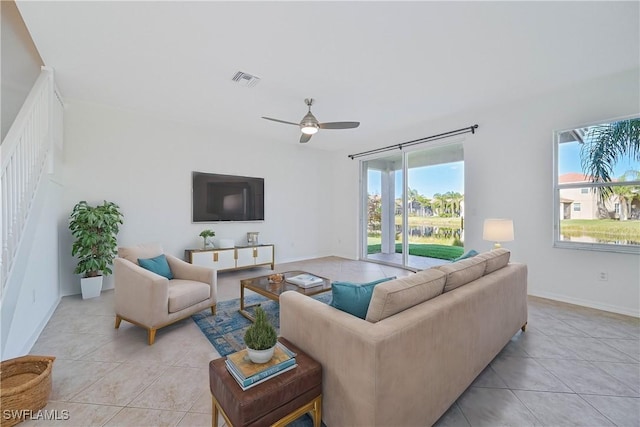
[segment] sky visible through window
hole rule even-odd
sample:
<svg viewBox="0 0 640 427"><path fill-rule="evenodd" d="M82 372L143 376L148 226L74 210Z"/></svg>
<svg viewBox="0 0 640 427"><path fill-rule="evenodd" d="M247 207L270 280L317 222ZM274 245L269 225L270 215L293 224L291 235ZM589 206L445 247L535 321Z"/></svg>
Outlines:
<svg viewBox="0 0 640 427"><path fill-rule="evenodd" d="M409 187L416 190L421 194L431 199L436 192L442 194L451 191L464 194L464 161L409 169ZM578 173L582 172L580 156L581 143L576 142L559 144L558 171L560 175L573 172ZM634 161L627 156L619 161L614 169L614 176L619 177L629 170L640 171L640 162ZM368 175L368 193L381 195L381 172L369 170ZM396 197L402 197L402 173L399 169L396 173Z"/></svg>
<svg viewBox="0 0 640 427"><path fill-rule="evenodd" d="M559 143L558 154L558 171L559 175L573 172L578 173L582 173L580 154L582 144L575 142L569 142L560 144ZM640 171L640 162L633 161L628 155L617 163L613 175L617 178L621 176L626 172L631 170Z"/></svg>
<svg viewBox="0 0 640 427"><path fill-rule="evenodd" d="M451 191L464 194L464 161L443 164L409 169L408 173L409 177L409 188L414 189L424 196L432 198L434 194L438 193L442 194ZM368 190L369 194L381 194L381 175L379 171L368 170ZM396 197L401 197L402 193L402 170L396 171L395 193Z"/></svg>

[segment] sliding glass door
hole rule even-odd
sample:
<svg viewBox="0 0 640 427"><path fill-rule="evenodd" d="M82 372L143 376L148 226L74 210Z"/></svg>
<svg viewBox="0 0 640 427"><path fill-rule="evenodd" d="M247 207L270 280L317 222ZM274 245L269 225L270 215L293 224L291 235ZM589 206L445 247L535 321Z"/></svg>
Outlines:
<svg viewBox="0 0 640 427"><path fill-rule="evenodd" d="M403 208L403 179L402 168L403 158L401 154L396 154L390 156L363 162L363 195L365 208L363 212L365 217L364 224L365 229L363 233L364 237L365 258L393 264L403 264L402 249L403 236L402 232L403 218L402 214Z"/></svg>
<svg viewBox="0 0 640 427"><path fill-rule="evenodd" d="M362 258L369 260L421 269L441 264L462 254L464 235L464 168L462 143L456 143L392 154L388 156L362 161L363 249Z"/></svg>

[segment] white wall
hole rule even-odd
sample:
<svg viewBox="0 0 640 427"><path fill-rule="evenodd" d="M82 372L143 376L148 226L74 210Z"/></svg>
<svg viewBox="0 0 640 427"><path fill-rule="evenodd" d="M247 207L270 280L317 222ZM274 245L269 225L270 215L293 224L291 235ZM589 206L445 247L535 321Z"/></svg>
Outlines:
<svg viewBox="0 0 640 427"><path fill-rule="evenodd" d="M553 206L552 178L553 164L552 131L577 127L584 124L640 113L640 70L634 70L507 105L492 106L399 130L394 134L383 135L362 150L380 147L479 123L477 135L467 135L465 142L465 198L466 216L465 249L488 250L492 244L482 240L482 222L487 217L506 217L514 219L516 240L504 246L512 249L512 260L527 263L529 268L529 294L541 296L636 316L640 316L640 256L625 254L552 248ZM334 212L332 223L334 254L355 258L359 255L358 228L358 161L353 161L345 156L359 150L334 154L333 165L338 172L333 177L334 203L343 209ZM607 271L610 279L605 283L598 280L599 271Z"/></svg>
<svg viewBox="0 0 640 427"><path fill-rule="evenodd" d="M0 36L2 55L0 78L0 83L2 96L0 102L0 141L4 140L18 113L40 73L43 62L33 42L20 13L14 1L2 0L0 4Z"/></svg>
<svg viewBox="0 0 640 427"><path fill-rule="evenodd" d="M118 237L119 246L159 241L169 253L183 258L185 249L201 247L202 239L198 235L205 227L216 231L216 238L234 238L238 244L246 242L246 231L258 231L260 243L275 243L276 263L330 255L328 217L332 210L329 166L330 153L318 150L309 145L249 140L243 137L241 129L232 133L213 129L197 128L100 106L69 100L65 116L65 190L64 203L69 213L77 201L86 200L91 203L101 203L103 199L117 203L124 214L124 224ZM193 171L263 177L265 181L265 221L244 223L191 223L191 175ZM61 295L80 293L79 276L72 274L76 262L70 255L72 239L69 231L61 224ZM111 275L105 280L104 289L114 286Z"/></svg>

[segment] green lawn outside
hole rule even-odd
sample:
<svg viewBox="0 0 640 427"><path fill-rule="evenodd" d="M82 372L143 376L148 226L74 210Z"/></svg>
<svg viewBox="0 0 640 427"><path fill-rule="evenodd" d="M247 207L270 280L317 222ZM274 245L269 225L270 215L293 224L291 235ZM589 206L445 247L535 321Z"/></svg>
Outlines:
<svg viewBox="0 0 640 427"><path fill-rule="evenodd" d="M435 244L409 244L409 254L419 256L450 260L454 259L460 256L464 253L464 248L460 247ZM381 244L370 244L368 247L368 254L381 253ZM402 244L396 244L396 253L402 253Z"/></svg>
<svg viewBox="0 0 640 427"><path fill-rule="evenodd" d="M601 239L625 240L640 241L640 221L636 220L631 220L623 221L611 219L585 220L574 219L572 220L561 220L560 225L561 234L565 236L576 237L586 236Z"/></svg>

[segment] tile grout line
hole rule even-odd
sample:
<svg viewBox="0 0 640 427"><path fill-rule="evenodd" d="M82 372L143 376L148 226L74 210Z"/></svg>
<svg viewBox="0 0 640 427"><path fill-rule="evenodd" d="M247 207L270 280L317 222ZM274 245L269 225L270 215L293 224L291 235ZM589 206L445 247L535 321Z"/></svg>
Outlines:
<svg viewBox="0 0 640 427"><path fill-rule="evenodd" d="M581 394L577 393L576 393L578 397L588 405L594 409L595 411L601 415L606 419L610 421L612 425L617 426L617 424L611 419L605 415L605 414L598 410L598 408L597 408L584 398Z"/></svg>

